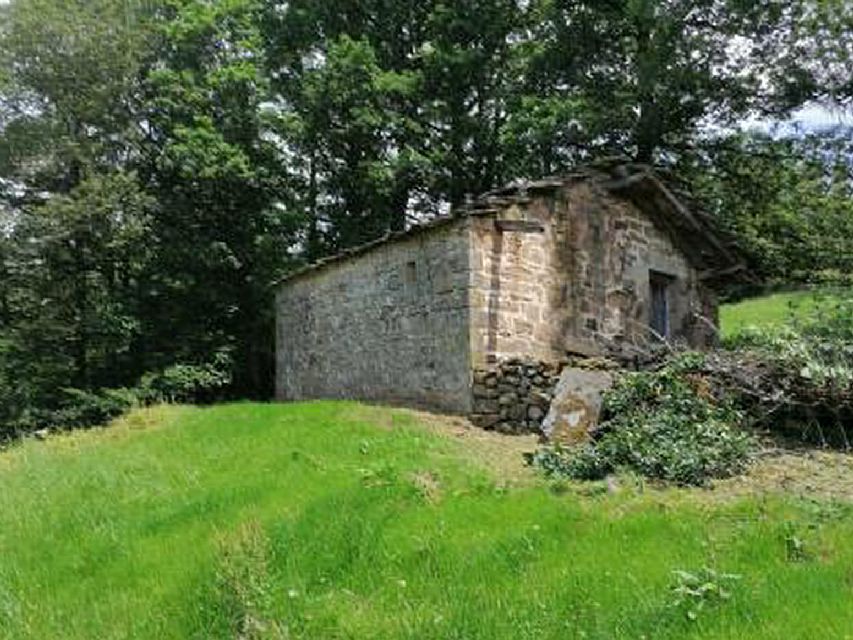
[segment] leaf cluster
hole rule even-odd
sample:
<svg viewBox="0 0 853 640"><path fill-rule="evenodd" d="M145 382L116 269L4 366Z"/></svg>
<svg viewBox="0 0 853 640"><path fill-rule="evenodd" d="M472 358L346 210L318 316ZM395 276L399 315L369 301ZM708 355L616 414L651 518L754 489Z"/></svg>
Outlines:
<svg viewBox="0 0 853 640"><path fill-rule="evenodd" d="M674 570L674 584L671 589L672 599L671 607L683 610L688 620L696 621L704 610L717 606L730 599L734 585L741 579L740 575L720 572L707 566L697 571Z"/></svg>

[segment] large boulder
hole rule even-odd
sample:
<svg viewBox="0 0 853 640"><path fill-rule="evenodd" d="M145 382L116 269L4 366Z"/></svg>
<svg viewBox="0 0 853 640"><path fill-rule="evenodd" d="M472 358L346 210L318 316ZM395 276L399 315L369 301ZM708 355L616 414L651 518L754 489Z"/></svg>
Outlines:
<svg viewBox="0 0 853 640"><path fill-rule="evenodd" d="M614 385L613 375L607 371L567 367L563 371L556 387L549 411L542 425L543 436L549 441L567 445L577 444L587 440L599 422L602 406L603 394Z"/></svg>

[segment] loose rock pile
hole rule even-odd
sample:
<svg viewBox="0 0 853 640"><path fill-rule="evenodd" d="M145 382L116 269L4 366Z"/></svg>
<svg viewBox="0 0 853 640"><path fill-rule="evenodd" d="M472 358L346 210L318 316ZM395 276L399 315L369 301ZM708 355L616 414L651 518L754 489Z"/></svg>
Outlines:
<svg viewBox="0 0 853 640"><path fill-rule="evenodd" d="M562 367L567 363L548 363L530 359L514 358L499 362L486 369L474 370L472 422L479 427L504 433L541 433L543 421L548 412Z"/></svg>

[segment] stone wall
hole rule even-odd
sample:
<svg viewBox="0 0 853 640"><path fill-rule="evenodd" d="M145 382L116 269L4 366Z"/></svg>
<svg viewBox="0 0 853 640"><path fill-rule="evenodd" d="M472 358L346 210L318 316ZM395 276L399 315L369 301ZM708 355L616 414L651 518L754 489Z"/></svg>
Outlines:
<svg viewBox="0 0 853 640"><path fill-rule="evenodd" d="M510 358L489 366L475 369L473 373L473 403L471 421L479 427L504 433L541 433L542 423L548 412L563 363L548 363L528 358Z"/></svg>
<svg viewBox="0 0 853 640"><path fill-rule="evenodd" d="M714 338L707 324L698 319L699 314L716 322L716 302L711 293L699 283L696 272L666 234L661 230L633 204L603 192L602 188L590 181L577 183L567 194L569 251L570 262L568 271L573 274L569 302L573 333L582 342L631 343L642 344L654 339L649 330L650 312L650 272L654 271L672 278L669 289L671 338L686 340L697 347L703 345Z"/></svg>
<svg viewBox="0 0 853 640"><path fill-rule="evenodd" d="M498 231L493 220L486 218L472 220L471 252L472 284L471 315L471 339L472 361L476 367L515 357L524 357L546 362L558 360L565 355L568 324L564 312L570 277L565 271L559 244L560 236L561 201L539 197L512 214L542 223L543 231Z"/></svg>
<svg viewBox="0 0 853 640"><path fill-rule="evenodd" d="M363 253L306 272L282 284L277 297L277 397L285 401L318 398L351 398L420 406L466 414L471 408L471 374L469 362L469 244L466 220L459 220L375 247Z"/></svg>
<svg viewBox="0 0 853 640"><path fill-rule="evenodd" d="M569 354L597 355L629 345L645 346L656 339L650 330L650 274L654 271L671 278L669 289L671 339L683 339L697 347L714 341L713 324L716 320L716 303L710 291L701 285L696 272L669 237L632 203L612 195L592 179L570 181L552 194L539 196L498 215L541 222L542 231L499 231L489 218L472 221L471 257L472 279L471 322L472 363L477 367L514 357L528 357L547 362L559 361ZM711 323L699 319L699 315L707 317Z"/></svg>

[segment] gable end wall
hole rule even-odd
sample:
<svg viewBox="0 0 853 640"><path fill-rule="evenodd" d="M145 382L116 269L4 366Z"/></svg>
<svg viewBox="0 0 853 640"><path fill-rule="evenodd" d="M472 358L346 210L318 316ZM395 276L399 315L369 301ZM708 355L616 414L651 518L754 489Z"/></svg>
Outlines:
<svg viewBox="0 0 853 640"><path fill-rule="evenodd" d="M714 294L699 282L696 271L666 233L660 229L634 204L615 196L591 181L578 181L548 196L538 197L519 207L502 212L499 216L539 221L544 231L498 231L491 220L472 220L472 279L471 328L472 365L477 369L508 358L531 358L545 362L558 362L569 353L598 354L604 345L616 347L625 342L642 345L653 339L649 330L650 270L673 276L669 291L671 338L681 339L698 348L713 342L717 310ZM707 321L697 319L697 313L706 317Z"/></svg>

